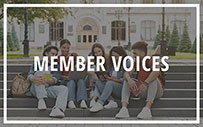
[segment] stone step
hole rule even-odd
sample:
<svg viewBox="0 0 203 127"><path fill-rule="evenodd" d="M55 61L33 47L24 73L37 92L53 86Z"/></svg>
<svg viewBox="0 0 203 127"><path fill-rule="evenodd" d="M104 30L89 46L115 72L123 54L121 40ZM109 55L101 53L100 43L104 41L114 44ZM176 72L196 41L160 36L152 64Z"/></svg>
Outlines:
<svg viewBox="0 0 203 127"><path fill-rule="evenodd" d="M151 111L153 116L156 117L195 117L196 115L196 108L152 108ZM87 109L67 109L65 112L65 116L68 117L115 117L115 115L119 112L119 108L115 108L117 109L104 109L96 113L92 113ZM7 116L10 117L48 117L51 110L51 108L50 108L45 111L39 111L38 109L34 108L8 108L7 111ZM129 113L131 117L136 117L142 109L143 108L129 108ZM0 115L3 115L2 110L1 108ZM201 114L203 117L202 113L201 111Z"/></svg>
<svg viewBox="0 0 203 127"><path fill-rule="evenodd" d="M180 73L176 72L178 73L166 73L166 80L183 80L187 79L188 80L195 80L196 78L196 73ZM13 80L17 74L18 74L20 73L12 72L8 72L7 75L7 80ZM0 80L3 80L4 73L0 73ZM200 74L200 79L203 79L203 73Z"/></svg>
<svg viewBox="0 0 203 127"><path fill-rule="evenodd" d="M166 83L165 88L170 89L196 89L196 81L194 80L167 80ZM203 82L200 83L200 88L203 88Z"/></svg>
<svg viewBox="0 0 203 127"><path fill-rule="evenodd" d="M153 108L195 108L196 106L196 99L194 98L161 98L157 100L156 99L153 105ZM7 104L8 108L37 108L38 100L34 98L8 98L7 100ZM140 108L145 106L145 99L135 98L131 98L128 107L131 108ZM48 108L50 108L54 107L55 103L55 99L47 98L49 99L45 99L46 104ZM1 98L0 101L0 108L4 107L3 106L3 98ZM121 103L120 100L116 100L119 107L121 107ZM76 105L79 109L79 103L75 102ZM89 106L89 101L87 101L87 105ZM203 101L201 101L201 105L203 105Z"/></svg>
<svg viewBox="0 0 203 127"><path fill-rule="evenodd" d="M196 89L165 89L165 92L164 93L163 98L196 98ZM0 98L4 97L3 96L3 89L0 89ZM203 98L203 90L201 89L200 97ZM10 96L10 89L7 89L7 92L9 98Z"/></svg>
<svg viewBox="0 0 203 127"><path fill-rule="evenodd" d="M169 67L170 67L168 72L196 72L196 65L176 65L172 64L174 65L169 65ZM7 65L7 72L24 72L29 71L31 64L11 64ZM3 72L3 66L1 63L0 68L0 72ZM200 71L203 72L203 67L202 64L200 67Z"/></svg>
<svg viewBox="0 0 203 127"><path fill-rule="evenodd" d="M166 85L164 87L168 89L196 89L196 81L194 80L166 80ZM7 83L7 88L10 89L12 85L13 81L12 80L8 80ZM0 89L3 89L3 82L4 81L0 80ZM203 89L203 79L200 83L201 88Z"/></svg>

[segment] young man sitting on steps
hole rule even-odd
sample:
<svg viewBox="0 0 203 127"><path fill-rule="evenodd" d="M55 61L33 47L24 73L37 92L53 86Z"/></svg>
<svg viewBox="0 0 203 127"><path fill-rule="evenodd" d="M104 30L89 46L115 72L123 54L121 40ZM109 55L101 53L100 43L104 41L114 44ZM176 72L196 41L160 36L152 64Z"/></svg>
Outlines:
<svg viewBox="0 0 203 127"><path fill-rule="evenodd" d="M151 110L150 110L153 103L154 99L162 97L164 90L161 80L159 77L159 76L161 72L159 71L145 71L142 66L142 62L140 65L140 70L138 74L138 80L142 82L138 89L142 92L137 96L141 98L146 98L146 104L142 111L136 116L140 119L149 119L152 117L151 112ZM129 117L129 113L127 107L129 103L129 99L131 91L130 92L130 88L132 89L135 87L136 83L130 76L135 70L136 68L136 62L133 70L129 72L125 72L124 77L125 80L123 84L122 91L122 97L121 101L122 103L122 107L119 112L115 117L118 118L127 118ZM135 57L138 56L140 57L140 61L144 60L143 59L147 54L147 43L143 41L140 41L132 45L132 47L133 53ZM152 59L148 59L150 60L148 62L149 66L148 68L152 69Z"/></svg>
<svg viewBox="0 0 203 127"><path fill-rule="evenodd" d="M66 108L67 102L68 92L68 88L64 86L60 85L56 85L58 81L61 76L61 72L59 71L50 71L50 60L51 56L57 56L58 52L58 48L54 46L50 46L46 48L43 53L43 56L48 56L49 71L34 71L34 63L30 69L27 80L30 81L31 85L30 90L31 94L37 98L38 100L38 109L41 110L46 110L47 107L45 103L44 98L48 98L48 97L52 98L56 98L56 103L51 112L49 115L51 117L61 118L65 117L64 113Z"/></svg>

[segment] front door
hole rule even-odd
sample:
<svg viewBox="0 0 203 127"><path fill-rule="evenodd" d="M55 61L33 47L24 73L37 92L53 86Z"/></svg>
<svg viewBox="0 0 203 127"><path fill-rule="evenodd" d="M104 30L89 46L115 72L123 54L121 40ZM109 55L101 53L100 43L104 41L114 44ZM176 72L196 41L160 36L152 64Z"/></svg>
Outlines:
<svg viewBox="0 0 203 127"><path fill-rule="evenodd" d="M78 27L78 29L76 33L77 36L76 41L77 39L76 46L77 48L82 49L86 49L91 48L92 45L96 42L98 42L98 30L97 25L93 22L87 22L89 23L85 22L85 20L84 18L83 21L84 21L83 23L81 22L79 23L82 23L80 27Z"/></svg>

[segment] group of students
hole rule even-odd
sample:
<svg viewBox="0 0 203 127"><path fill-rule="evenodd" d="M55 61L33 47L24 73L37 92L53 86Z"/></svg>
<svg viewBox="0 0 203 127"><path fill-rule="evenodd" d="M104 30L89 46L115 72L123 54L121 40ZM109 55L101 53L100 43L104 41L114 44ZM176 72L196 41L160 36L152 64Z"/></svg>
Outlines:
<svg viewBox="0 0 203 127"><path fill-rule="evenodd" d="M115 71L112 64L111 58L113 55L118 63L119 56L125 57L127 54L125 50L122 46L116 46L112 48L108 55L105 51L103 46L99 43L95 43L92 47L90 55L95 57L99 56L103 56L105 59L105 63L104 65L106 69L105 73L101 70L98 72L87 72L87 77L86 80L90 81L87 85L85 79L81 79L76 81L68 79L69 71L47 71L49 72L34 71L34 65L31 66L27 79L31 85L29 91L32 95L38 99L38 110L46 110L47 107L44 98L56 98L56 102L49 116L52 117L62 118L66 116L64 113L68 103L68 108L72 109L76 108L75 102L79 103L81 109L85 109L89 107L89 111L92 112L97 112L105 108L106 109L118 108L118 103L113 99L121 99L122 107L115 117L118 118L126 118L130 117L127 107L129 103L130 94L131 94L130 88L134 88L136 84L134 77L131 76L135 70L136 66L129 73L125 71L121 65L119 71ZM141 92L138 97L142 98L146 98L146 105L138 115L137 117L141 119L148 119L152 117L151 112L151 107L153 103L154 99L159 98L163 95L164 89L162 84L159 78L160 72L154 71L147 72L141 67L137 77L142 83L138 88ZM139 41L132 45L132 50L135 57L139 55L142 60L147 54L147 43L143 41ZM68 61L69 56L77 57L78 53L70 53L71 43L66 39L60 40L60 50L61 54L58 56L65 56L67 61ZM53 46L49 46L44 49L43 56L48 56L49 65L51 61L51 56L57 56L59 51L57 47ZM90 94L91 100L89 106L87 106L87 100L88 100L86 88L88 84L90 87ZM45 78L43 73L47 73L51 74L51 78ZM152 60L149 60L149 67L152 67ZM94 65L96 66L96 61L94 61ZM59 64L55 66L59 68ZM60 62L60 59L57 60Z"/></svg>

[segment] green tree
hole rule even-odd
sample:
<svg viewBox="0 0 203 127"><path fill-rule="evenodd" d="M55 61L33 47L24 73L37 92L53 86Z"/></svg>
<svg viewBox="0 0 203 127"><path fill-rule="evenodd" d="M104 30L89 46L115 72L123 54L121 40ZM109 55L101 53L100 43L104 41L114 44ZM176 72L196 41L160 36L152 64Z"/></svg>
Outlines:
<svg viewBox="0 0 203 127"><path fill-rule="evenodd" d="M1 20L0 23L0 54L3 55L3 24Z"/></svg>
<svg viewBox="0 0 203 127"><path fill-rule="evenodd" d="M14 25L12 25L11 35L13 42L14 46L14 50L19 50L19 41L17 37Z"/></svg>
<svg viewBox="0 0 203 127"><path fill-rule="evenodd" d="M72 14L72 13L69 8L51 7L45 7L41 8L35 7L28 7L28 20L29 22L33 22L35 18L38 18L49 21L49 22L56 21L62 18L66 15L68 14ZM8 8L7 10L7 14L11 19L16 18L18 22L24 22L24 16L25 10L26 9L18 7L20 8ZM28 3L31 4L51 4L58 3L62 4L63 3L67 3L67 0L45 0L41 1L37 0L28 0ZM16 4L20 4L24 3L24 0L12 0L14 1L8 0L2 0L1 3ZM0 19L4 18L3 17L3 13L0 15ZM3 4L1 4L1 5L2 13L3 11Z"/></svg>
<svg viewBox="0 0 203 127"><path fill-rule="evenodd" d="M172 46L176 46L177 49L179 42L179 37L177 27L175 22L174 25L172 33L170 37L169 44L167 45Z"/></svg>
<svg viewBox="0 0 203 127"><path fill-rule="evenodd" d="M193 43L190 51L193 53L196 53L196 37ZM203 40L201 35L200 37L200 52L202 55L203 51Z"/></svg>
<svg viewBox="0 0 203 127"><path fill-rule="evenodd" d="M34 19L37 18L50 22L53 22L58 20L64 18L64 16L69 14L72 15L72 10L71 12L70 8L58 7L45 7L41 8L37 7L29 7L27 8L28 12L28 21L29 23L34 22ZM12 7L7 9L7 15L9 18L8 23L11 23L15 17L18 23L23 22L24 24L24 18L25 8L21 7L17 8L12 8ZM28 0L27 4L62 4L67 3L67 0L45 0L41 1L37 0ZM0 8L2 13L0 13L0 20L2 20L3 16L3 5L4 3L11 4L20 4L24 3L24 0L0 0ZM13 48L9 47L13 45L12 43L9 43L8 48L9 50L13 50ZM12 38L10 38L10 34L9 32L8 37L9 42L11 42ZM0 50L3 50L2 47Z"/></svg>
<svg viewBox="0 0 203 127"><path fill-rule="evenodd" d="M196 53L196 37L195 39L190 50L190 52L195 53Z"/></svg>
<svg viewBox="0 0 203 127"><path fill-rule="evenodd" d="M8 32L7 37L7 51L14 51L14 45L11 34L12 33Z"/></svg>
<svg viewBox="0 0 203 127"><path fill-rule="evenodd" d="M187 28L187 24L185 22L184 29L181 39L179 43L177 51L178 50L180 52L189 52L191 48L191 42L188 32Z"/></svg>
<svg viewBox="0 0 203 127"><path fill-rule="evenodd" d="M157 46L160 45L161 38L162 34L160 26L159 26L156 37L155 36L154 46L153 44L153 49L156 49Z"/></svg>
<svg viewBox="0 0 203 127"><path fill-rule="evenodd" d="M167 24L165 37L167 42L168 44L170 40L170 35L171 35L169 27L169 25L168 26Z"/></svg>

